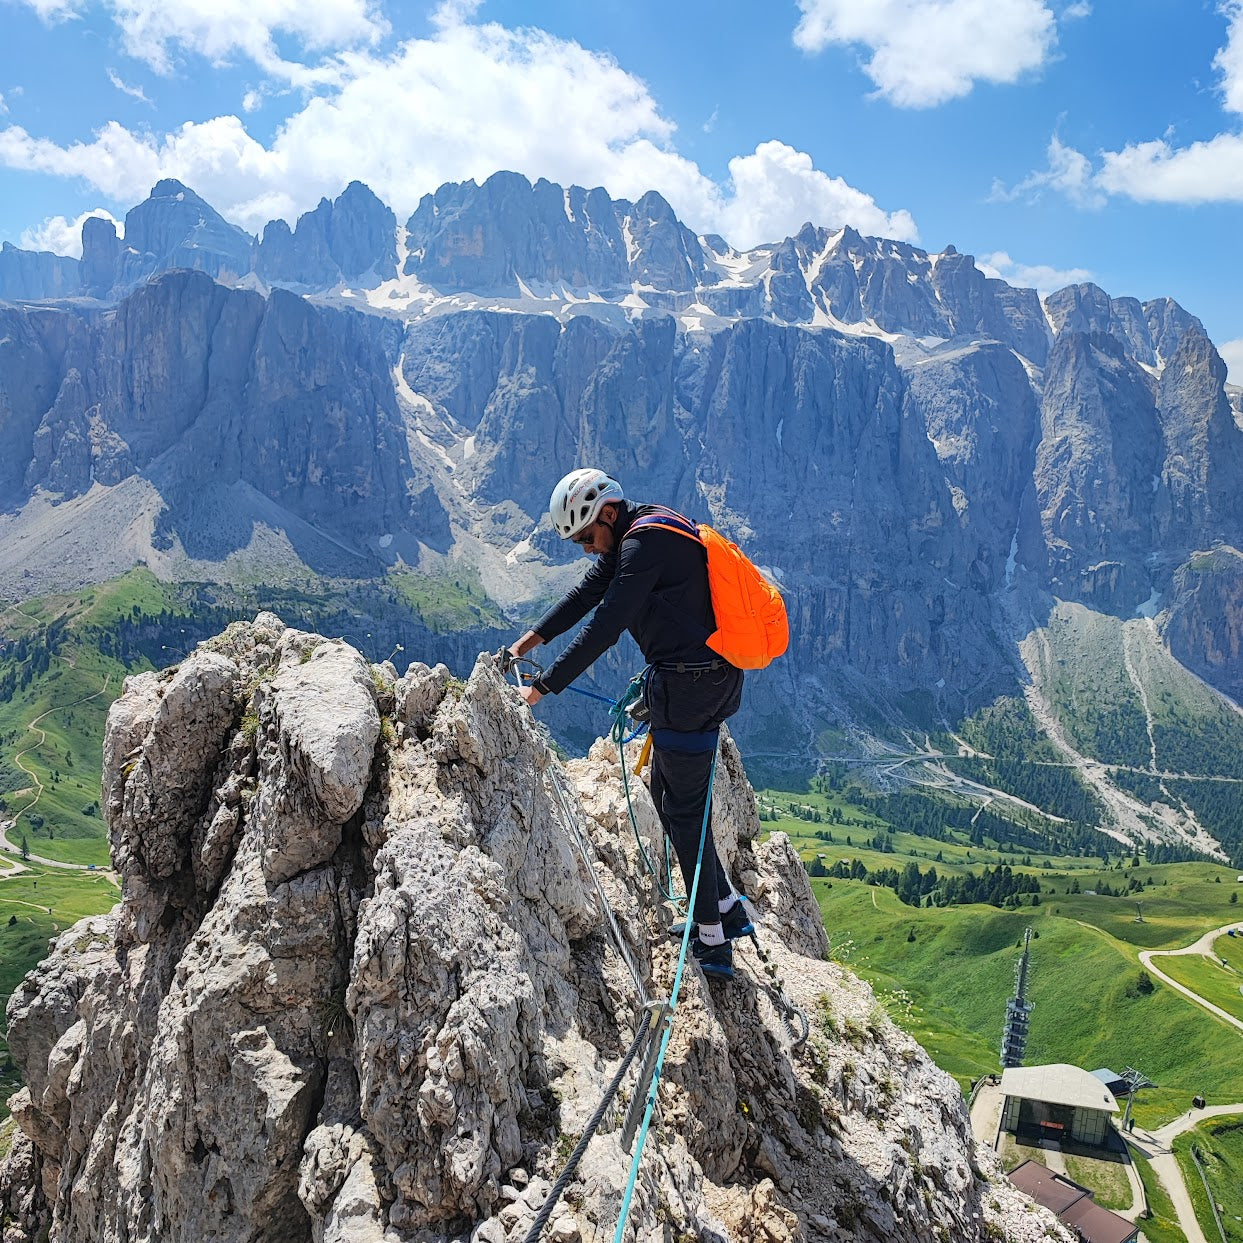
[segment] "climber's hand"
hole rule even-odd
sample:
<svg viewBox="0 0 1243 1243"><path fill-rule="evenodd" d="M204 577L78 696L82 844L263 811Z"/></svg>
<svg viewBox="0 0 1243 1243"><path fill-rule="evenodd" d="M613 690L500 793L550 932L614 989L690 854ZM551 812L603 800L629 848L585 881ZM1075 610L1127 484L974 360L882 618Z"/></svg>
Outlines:
<svg viewBox="0 0 1243 1243"><path fill-rule="evenodd" d="M520 658L525 656L536 647L542 644L543 640L541 636L533 631L528 631L511 645L509 651L512 658Z"/></svg>
<svg viewBox="0 0 1243 1243"><path fill-rule="evenodd" d="M530 707L534 707L542 698L542 694L531 685L527 685L519 688L519 694Z"/></svg>

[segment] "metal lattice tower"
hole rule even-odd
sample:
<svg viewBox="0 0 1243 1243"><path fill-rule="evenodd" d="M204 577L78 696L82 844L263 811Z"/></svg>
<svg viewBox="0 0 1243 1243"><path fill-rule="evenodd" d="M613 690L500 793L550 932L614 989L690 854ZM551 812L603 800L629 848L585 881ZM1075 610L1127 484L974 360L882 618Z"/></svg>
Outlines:
<svg viewBox="0 0 1243 1243"><path fill-rule="evenodd" d="M1025 1055L1030 1016L1033 1006L1027 999L1027 988L1030 971L1030 945L1032 930L1028 928L1025 934L1023 951L1016 968L1016 985L1015 996L1008 1002L1000 1056L1002 1069L1021 1066Z"/></svg>
<svg viewBox="0 0 1243 1243"><path fill-rule="evenodd" d="M1129 1066L1124 1071L1121 1077L1128 1085L1128 1094L1121 1129L1125 1132L1129 1127L1134 1102L1139 1089L1158 1086L1139 1071Z"/></svg>

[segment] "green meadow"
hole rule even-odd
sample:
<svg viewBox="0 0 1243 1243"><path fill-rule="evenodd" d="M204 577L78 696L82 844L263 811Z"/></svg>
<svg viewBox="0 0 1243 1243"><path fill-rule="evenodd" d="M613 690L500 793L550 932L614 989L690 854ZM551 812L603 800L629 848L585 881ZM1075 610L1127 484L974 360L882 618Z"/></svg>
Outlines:
<svg viewBox="0 0 1243 1243"><path fill-rule="evenodd" d="M1206 1120L1174 1141L1174 1149L1203 1232L1208 1239L1219 1238L1202 1177L1192 1158L1193 1148L1197 1155L1218 1210L1228 1243L1243 1243L1243 1117L1227 1116Z"/></svg>
<svg viewBox="0 0 1243 1243"><path fill-rule="evenodd" d="M435 574L417 574L406 571L391 572L386 582L396 591L402 602L434 632L439 633L482 627L499 627L507 624L503 615L487 597L477 570L472 567L464 567Z"/></svg>
<svg viewBox="0 0 1243 1243"><path fill-rule="evenodd" d="M45 597L5 608L0 616L0 631L7 643L0 653L0 677L5 678L5 694L0 696L0 797L8 810L0 808L0 818L16 820L8 835L15 848L25 840L31 854L60 861L108 866L107 835L99 803L104 726L109 708L130 669L151 667L151 661L135 654L118 636L140 630L148 618L162 617L165 629L180 609L171 590L140 568L112 582L67 595ZM158 650L172 664L182 653L179 649Z"/></svg>
<svg viewBox="0 0 1243 1243"><path fill-rule="evenodd" d="M110 911L119 899L119 889L109 873L74 871L31 865L19 872L12 865L0 875L0 1012L26 973L46 956L50 941L81 918ZM4 1102L22 1083L8 1057L7 1024L0 1033L0 1116L8 1117Z"/></svg>
<svg viewBox="0 0 1243 1243"><path fill-rule="evenodd" d="M1243 964L1243 938L1229 938L1224 935L1216 939L1214 946L1215 956L1211 958L1199 955L1161 957L1155 960L1154 965L1171 977L1233 1016L1243 1020L1243 973L1235 963Z"/></svg>
<svg viewBox="0 0 1243 1243"><path fill-rule="evenodd" d="M942 1067L964 1083L998 1070L1001 1033L1025 930L1033 929L1029 998L1033 1003L1027 1064L1065 1061L1088 1069L1137 1067L1160 1086L1142 1093L1134 1111L1139 1124L1152 1127L1183 1112L1197 1092L1218 1103L1243 1100L1243 1060L1222 1055L1239 1036L1234 1030L1141 970L1139 950L1180 948L1231 919L1239 907L1230 901L1237 872L1219 865L1196 862L1134 866L1129 851L1103 867L1101 857L1048 856L958 840L940 841L905 833L839 801L842 822L828 823L818 796L763 790L760 806L770 808L764 828L788 833L808 867L858 859L869 869L903 869L910 861L948 876L1003 863L1040 880L1039 905L1024 893L1013 910L981 904L935 907L905 905L892 889L859 880L811 877L835 956L870 981L896 1022L910 1032ZM1126 889L1134 878L1143 889L1126 897L1109 897L1093 891ZM804 818L813 803L823 814L819 823ZM1191 964L1191 959L1166 958L1160 966ZM802 814L788 814L791 800ZM879 832L884 850L873 845Z"/></svg>

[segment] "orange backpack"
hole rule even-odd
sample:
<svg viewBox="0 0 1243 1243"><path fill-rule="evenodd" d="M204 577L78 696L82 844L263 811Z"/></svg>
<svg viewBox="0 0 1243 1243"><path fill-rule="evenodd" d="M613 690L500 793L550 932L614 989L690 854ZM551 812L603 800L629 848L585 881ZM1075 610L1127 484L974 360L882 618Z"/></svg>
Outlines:
<svg viewBox="0 0 1243 1243"><path fill-rule="evenodd" d="M672 510L659 506L659 512L639 517L632 522L627 534L640 529L656 527L683 535L700 543L706 550L710 593L717 630L707 638L706 645L738 669L761 670L787 650L789 639L788 621L783 598L778 590L736 545L707 524L696 524Z"/></svg>

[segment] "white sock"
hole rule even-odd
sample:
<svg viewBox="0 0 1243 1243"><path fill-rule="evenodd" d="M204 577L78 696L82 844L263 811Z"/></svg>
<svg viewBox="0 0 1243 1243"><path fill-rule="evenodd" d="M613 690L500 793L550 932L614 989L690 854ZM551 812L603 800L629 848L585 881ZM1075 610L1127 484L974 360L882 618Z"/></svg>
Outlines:
<svg viewBox="0 0 1243 1243"><path fill-rule="evenodd" d="M733 889L731 885L730 893L724 898L718 900L718 910L722 914L730 910L739 899L739 895Z"/></svg>
<svg viewBox="0 0 1243 1243"><path fill-rule="evenodd" d="M725 938L721 922L710 924L700 924L698 932L699 940L708 946L718 946L725 943Z"/></svg>

